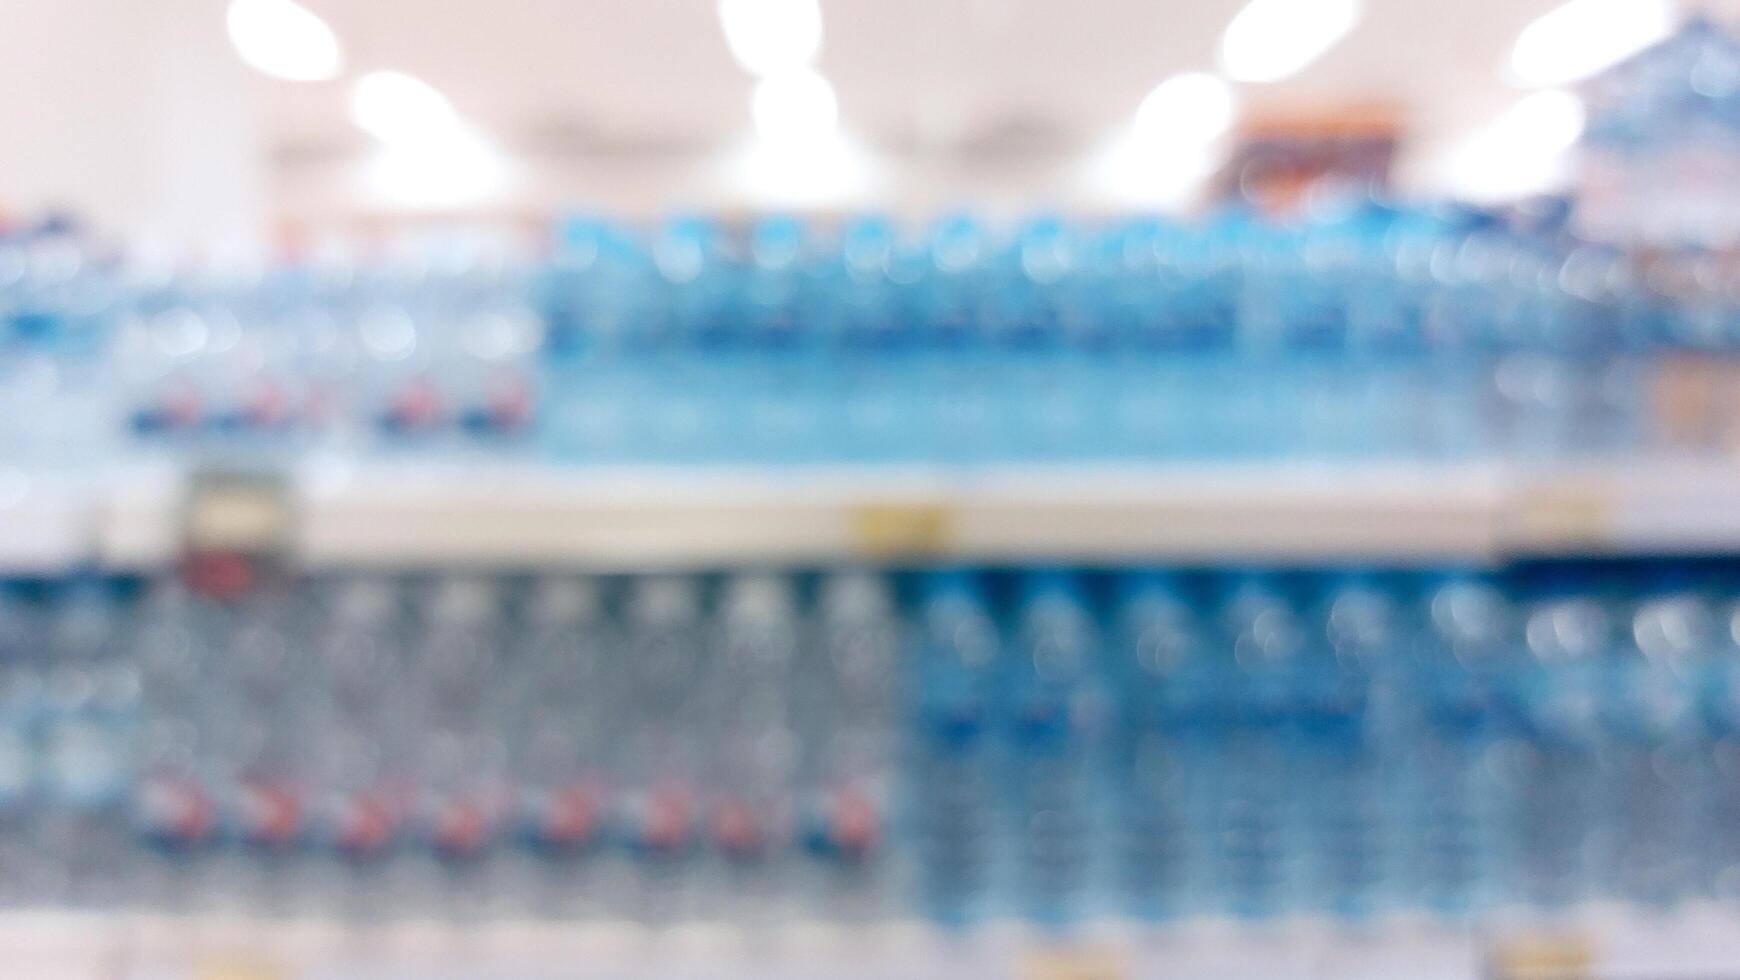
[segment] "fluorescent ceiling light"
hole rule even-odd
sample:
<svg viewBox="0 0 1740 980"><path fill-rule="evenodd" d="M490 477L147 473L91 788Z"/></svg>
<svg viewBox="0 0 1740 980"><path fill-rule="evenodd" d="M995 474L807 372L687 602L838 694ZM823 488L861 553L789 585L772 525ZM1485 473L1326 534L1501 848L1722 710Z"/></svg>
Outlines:
<svg viewBox="0 0 1740 980"><path fill-rule="evenodd" d="M1302 71L1344 38L1358 22L1361 13L1359 0L1252 0L1231 20L1222 38L1219 51L1219 66L1228 77L1238 81L1258 83L1277 81Z"/></svg>
<svg viewBox="0 0 1740 980"><path fill-rule="evenodd" d="M427 83L413 76L398 71L375 71L362 76L353 85L350 96L350 114L354 123L384 143L393 144L416 144L443 140L462 128L457 114L447 98Z"/></svg>
<svg viewBox="0 0 1740 980"><path fill-rule="evenodd" d="M1086 202L1094 206L1178 211L1187 209L1201 198L1204 189L1223 162L1223 149L1215 144L1178 144L1157 146L1147 140L1131 139L1127 135L1112 139L1091 153L1076 173L1076 188Z"/></svg>
<svg viewBox="0 0 1740 980"><path fill-rule="evenodd" d="M336 77L342 68L342 53L336 35L321 18L292 0L232 0L227 9L226 19L228 35L237 52L247 64L268 75L288 81L319 81Z"/></svg>
<svg viewBox="0 0 1740 980"><path fill-rule="evenodd" d="M389 207L407 210L446 210L480 206L501 200L514 188L519 174L511 160L483 135L462 126L418 142L390 142L379 146L362 162L360 191L369 201Z"/></svg>
<svg viewBox="0 0 1740 980"><path fill-rule="evenodd" d="M822 37L821 13L817 0L719 0L718 9L727 45L734 59L748 72L759 77L788 73L808 67L819 53Z"/></svg>
<svg viewBox="0 0 1740 980"><path fill-rule="evenodd" d="M1451 179L1459 195L1482 200L1503 200L1551 190L1567 176L1567 152L1575 145L1585 126L1585 110L1578 97L1565 90L1543 90L1519 100L1460 148L1451 161Z"/></svg>
<svg viewBox="0 0 1740 980"><path fill-rule="evenodd" d="M1137 113L1135 123L1137 137L1144 140L1173 142L1197 145L1209 143L1223 135L1233 125L1237 112L1237 98L1231 86L1217 75L1204 72L1190 72L1173 76L1160 83L1144 100Z"/></svg>
<svg viewBox="0 0 1740 980"><path fill-rule="evenodd" d="M1530 86L1560 85L1586 78L1669 36L1677 21L1671 0L1570 0L1529 23L1519 35L1511 54L1509 75L1517 83Z"/></svg>
<svg viewBox="0 0 1740 980"><path fill-rule="evenodd" d="M1496 121L1489 133L1507 145L1532 155L1551 155L1570 149L1581 135L1585 124L1585 110L1580 100L1570 92L1562 90L1543 90L1520 99Z"/></svg>
<svg viewBox="0 0 1740 980"><path fill-rule="evenodd" d="M813 71L801 70L762 79L756 84L752 99L752 116L757 132L763 140L772 143L806 142L829 137L836 132L838 119L837 104L833 89L826 79Z"/></svg>
<svg viewBox="0 0 1740 980"><path fill-rule="evenodd" d="M721 159L722 188L727 200L778 209L843 208L863 207L877 196L885 180L880 162L843 132L835 131L817 139L795 142L774 142L761 138L753 138Z"/></svg>

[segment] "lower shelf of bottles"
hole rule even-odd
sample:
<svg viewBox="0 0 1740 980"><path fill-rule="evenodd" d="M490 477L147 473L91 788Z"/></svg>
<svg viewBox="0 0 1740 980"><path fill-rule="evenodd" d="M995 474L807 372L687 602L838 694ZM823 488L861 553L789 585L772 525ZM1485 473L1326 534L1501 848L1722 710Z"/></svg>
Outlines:
<svg viewBox="0 0 1740 980"><path fill-rule="evenodd" d="M0 574L56 573L71 568L146 569L170 563L197 531L218 545L255 543L263 525L308 566L538 563L608 572L707 567L735 563L824 563L857 560L1080 563L1331 560L1473 562L1552 555L1719 553L1740 549L1740 465L1720 459L1641 458L1554 465L1523 465L1493 461L1390 463L1265 463L1170 467L896 468L559 468L503 464L358 463L332 458L255 471L254 489L189 506L198 471L168 464L125 466L85 473L0 471Z"/></svg>

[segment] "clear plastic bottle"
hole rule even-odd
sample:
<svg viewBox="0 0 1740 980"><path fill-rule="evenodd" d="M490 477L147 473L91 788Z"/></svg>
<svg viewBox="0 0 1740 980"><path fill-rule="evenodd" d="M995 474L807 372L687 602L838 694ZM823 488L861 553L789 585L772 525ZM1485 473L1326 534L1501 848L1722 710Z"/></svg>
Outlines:
<svg viewBox="0 0 1740 980"><path fill-rule="evenodd" d="M222 884L219 783L224 749L216 720L223 689L207 681L216 673L214 610L175 579L155 581L143 601L140 621L132 639L132 654L139 669L142 716L138 752L140 775L132 801L132 815L138 837L151 858L141 863L135 892L147 907L183 913L208 904L216 897L210 883Z"/></svg>
<svg viewBox="0 0 1740 980"><path fill-rule="evenodd" d="M34 663L33 644L41 640L39 612L30 600L8 584L0 587L0 826L0 858L8 859L14 871L0 880L0 903L8 907L25 907L55 898L63 888L64 870L58 863L58 855L39 846L47 823L53 815L45 812L36 732L43 705L41 676Z"/></svg>
<svg viewBox="0 0 1740 980"><path fill-rule="evenodd" d="M901 750L900 714L905 693L900 618L887 579L870 572L836 572L823 577L813 627L814 652L802 658L792 697L803 748L800 769L801 830L811 861L809 893L820 907L819 914L850 924L894 918L901 910L893 904L906 869L899 866L889 820Z"/></svg>
<svg viewBox="0 0 1740 980"><path fill-rule="evenodd" d="M1299 835L1296 726L1303 673L1306 669L1306 630L1293 604L1274 579L1252 575L1232 580L1221 614L1222 641L1232 656L1234 671L1232 691L1237 707L1218 747L1222 755L1215 796L1220 837L1216 878L1222 906L1242 918L1267 918L1292 910Z"/></svg>
<svg viewBox="0 0 1740 980"><path fill-rule="evenodd" d="M408 827L414 784L408 757L412 738L412 699L405 675L411 668L406 604L399 583L386 576L360 575L318 585L310 629L316 676L312 684L311 770L317 787L311 803L312 828L324 857L317 893L325 895L325 905L364 922L381 918L404 898L396 869L409 845Z"/></svg>
<svg viewBox="0 0 1740 980"><path fill-rule="evenodd" d="M1408 707L1413 719L1403 801L1408 845L1403 863L1409 900L1437 914L1461 918L1503 896L1500 809L1503 788L1492 762L1516 732L1506 695L1510 680L1526 663L1515 613L1505 593L1490 579L1455 573L1427 587L1424 598L1426 630L1421 643L1408 652Z"/></svg>
<svg viewBox="0 0 1740 980"><path fill-rule="evenodd" d="M524 606L524 620L507 667L508 690L497 722L509 735L520 852L516 860L520 872L506 887L526 893L516 896L524 914L553 918L599 917L603 898L595 861L605 833L604 821L615 779L607 749L624 718L615 631L607 620L598 583L592 579L550 575L536 579Z"/></svg>
<svg viewBox="0 0 1740 980"><path fill-rule="evenodd" d="M1090 910L1092 876L1091 850L1103 836L1104 798L1099 794L1105 710L1099 633L1077 581L1062 573L1029 573L1023 578L1006 667L1008 675L1000 721L1006 770L1002 775L1011 806L998 857L1005 869L995 876L1010 905L1025 919L1056 928L1071 924Z"/></svg>
<svg viewBox="0 0 1740 980"><path fill-rule="evenodd" d="M916 884L919 906L933 921L961 927L982 915L987 910L993 857L1005 844L995 839L996 796L993 735L997 703L996 672L1000 665L1000 640L979 580L967 572L933 572L924 578L915 628L914 655L915 732L906 819L918 875Z"/></svg>
<svg viewBox="0 0 1740 980"><path fill-rule="evenodd" d="M1717 611L1716 627L1708 657L1697 674L1699 706L1704 730L1703 767L1706 774L1704 824L1697 838L1707 859L1701 872L1700 889L1729 906L1740 900L1740 837L1732 832L1740 823L1740 603L1725 595Z"/></svg>
<svg viewBox="0 0 1740 980"><path fill-rule="evenodd" d="M1113 641L1111 674L1119 692L1108 771L1118 830L1098 845L1104 852L1109 914L1121 910L1139 921L1168 920L1191 915L1203 904L1219 841L1208 781L1215 767L1216 743L1227 724L1227 673L1213 653L1204 622L1183 582L1165 574L1133 575L1122 584Z"/></svg>
<svg viewBox="0 0 1740 980"><path fill-rule="evenodd" d="M1391 773L1402 767L1389 757L1404 736L1391 698L1402 645L1411 639L1399 603L1388 584L1365 575L1330 578L1321 600L1320 638L1311 652L1297 731L1302 832L1298 838L1304 891L1318 907L1340 917L1360 918L1377 912L1390 896L1392 825L1385 795Z"/></svg>
<svg viewBox="0 0 1740 980"><path fill-rule="evenodd" d="M651 924L666 924L691 918L697 913L694 865L698 853L699 815L709 733L703 714L704 698L714 681L699 584L694 578L653 576L634 580L628 597L623 637L626 656L621 747L620 833L636 886L621 891L629 906L621 913Z"/></svg>
<svg viewBox="0 0 1740 980"><path fill-rule="evenodd" d="M1611 824L1602 864L1604 892L1641 907L1667 908L1696 892L1689 842L1697 840L1698 813L1708 791L1700 764L1703 758L1696 682L1703 663L1717 643L1717 621L1710 604L1692 583L1668 579L1648 584L1639 600L1629 611L1629 634L1609 666L1603 692L1603 721L1607 778L1600 804Z"/></svg>
<svg viewBox="0 0 1740 980"><path fill-rule="evenodd" d="M50 661L40 742L44 795L64 825L54 844L67 861L66 899L78 908L114 908L126 898L124 872L132 843L125 824L125 803L134 779L133 743L137 735L140 690L138 674L124 647L122 619L126 609L112 584L95 580L72 583L56 591L48 630Z"/></svg>
<svg viewBox="0 0 1740 980"><path fill-rule="evenodd" d="M791 911L796 867L792 836L799 746L792 696L797 675L800 621L791 581L774 574L741 573L725 580L717 608L710 682L704 693L704 728L696 733L706 760L704 790L709 857L703 900L708 916L735 919L751 930L765 930Z"/></svg>
<svg viewBox="0 0 1740 980"><path fill-rule="evenodd" d="M497 712L505 634L503 597L496 581L485 577L458 576L441 579L421 590L421 620L416 665L404 681L413 687L412 767L416 775L416 831L433 866L421 871L432 874L447 908L438 910L464 920L488 913L494 896L494 861L506 828L508 796L507 748Z"/></svg>
<svg viewBox="0 0 1740 980"><path fill-rule="evenodd" d="M1545 584L1527 610L1523 637L1535 665L1520 691L1526 737L1510 744L1506 767L1511 810L1507 832L1512 851L1507 858L1517 877L1514 893L1522 901L1540 910L1559 910L1589 898L1595 890L1593 851L1599 845L1602 815L1596 813L1597 789L1602 783L1600 761L1601 681L1604 660L1612 655L1613 631L1608 610L1591 591L1592 583L1580 576L1568 576Z"/></svg>

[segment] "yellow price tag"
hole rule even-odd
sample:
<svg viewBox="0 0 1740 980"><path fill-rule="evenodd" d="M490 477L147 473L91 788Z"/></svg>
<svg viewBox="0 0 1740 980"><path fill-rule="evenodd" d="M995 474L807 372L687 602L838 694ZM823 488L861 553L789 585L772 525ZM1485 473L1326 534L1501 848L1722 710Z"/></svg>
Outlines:
<svg viewBox="0 0 1740 980"><path fill-rule="evenodd" d="M1506 941L1495 945L1490 957L1491 975L1500 980L1579 980L1592 976L1596 962L1595 951L1591 942L1582 936L1541 936L1537 935Z"/></svg>
<svg viewBox="0 0 1740 980"><path fill-rule="evenodd" d="M192 974L195 980L289 980L289 973L279 965L266 958L242 954L234 954L209 957L197 965Z"/></svg>
<svg viewBox="0 0 1740 980"><path fill-rule="evenodd" d="M1127 972L1120 958L1107 951L1086 949L1036 951L1027 957L1021 972L1022 980L1123 980Z"/></svg>
<svg viewBox="0 0 1740 980"><path fill-rule="evenodd" d="M930 504L871 504L857 507L850 516L852 534L858 550L865 555L879 558L934 555L943 552L953 539L954 521L952 512L946 506Z"/></svg>
<svg viewBox="0 0 1740 980"><path fill-rule="evenodd" d="M1573 489L1556 489L1530 494L1523 499L1519 511L1522 532L1529 542L1557 545L1599 545L1607 541L1611 533L1611 507L1607 498L1599 492Z"/></svg>

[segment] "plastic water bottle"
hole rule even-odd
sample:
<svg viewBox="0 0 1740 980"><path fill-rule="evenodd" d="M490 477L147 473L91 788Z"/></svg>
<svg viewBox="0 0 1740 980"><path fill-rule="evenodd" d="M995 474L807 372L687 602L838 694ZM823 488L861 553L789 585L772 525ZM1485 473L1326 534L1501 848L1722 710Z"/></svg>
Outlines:
<svg viewBox="0 0 1740 980"><path fill-rule="evenodd" d="M56 855L44 852L36 845L44 815L36 737L37 723L43 707L41 676L34 661L33 645L41 640L39 610L15 588L0 588L0 821L4 821L4 834L0 836L0 855L10 859L17 872L0 885L0 901L13 908L35 903L55 890L62 871L56 864Z"/></svg>
<svg viewBox="0 0 1740 980"><path fill-rule="evenodd" d="M1523 637L1537 666L1521 691L1527 738L1512 745L1507 769L1513 810L1507 834L1515 850L1509 859L1519 875L1516 891L1521 900L1536 907L1558 909L1589 897L1595 884L1590 852L1600 839L1596 789L1603 783L1600 767L1600 720L1603 661L1612 655L1613 631L1608 612L1588 590L1589 582L1572 578L1549 583L1527 611Z"/></svg>
<svg viewBox="0 0 1740 980"><path fill-rule="evenodd" d="M1104 666L1097 630L1076 581L1063 574L1031 573L1024 579L1007 664L1008 676L1002 722L1009 762L1007 791L1011 799L1010 826L1003 833L1007 873L998 876L1014 907L1027 919L1056 927L1072 922L1087 911L1092 873L1090 847L1100 834L1104 808L1097 777L1101 773L1105 708L1100 673Z"/></svg>
<svg viewBox="0 0 1740 980"><path fill-rule="evenodd" d="M1330 581L1322 602L1320 644L1310 651L1298 735L1302 832L1297 839L1304 870L1302 882L1317 905L1345 918L1370 915L1384 902L1390 878L1390 813L1385 805L1384 788L1397 768L1388 755L1400 735L1400 720L1392 699L1401 646L1410 639L1398 602L1384 584L1363 576Z"/></svg>
<svg viewBox="0 0 1740 980"><path fill-rule="evenodd" d="M870 572L837 572L821 582L813 633L815 652L801 663L793 694L804 751L800 767L803 837L813 865L810 891L825 914L850 923L893 918L900 910L893 905L904 869L896 865L890 818L902 743L901 714L905 696L901 625L888 580Z"/></svg>
<svg viewBox="0 0 1740 980"><path fill-rule="evenodd" d="M1740 897L1740 841L1731 829L1740 824L1740 603L1725 595L1717 609L1711 644L1701 668L1694 673L1704 738L1702 768L1705 775L1706 808L1703 827L1697 838L1707 860L1700 879L1700 888L1716 899L1730 904Z"/></svg>
<svg viewBox="0 0 1740 980"><path fill-rule="evenodd" d="M951 465L981 459L997 445L994 430L997 361L989 356L980 308L986 301L992 248L986 228L969 216L953 216L938 222L929 235L930 265L921 283L917 311L924 333L925 369L908 381L923 407L921 418L928 420L929 432L911 432L910 437L921 448L921 456Z"/></svg>
<svg viewBox="0 0 1740 980"><path fill-rule="evenodd" d="M799 745L791 690L798 671L800 621L790 580L776 575L747 573L730 577L722 588L717 614L715 660L704 696L702 742L706 772L704 794L711 859L706 904L755 928L767 928L789 910L793 869L792 831Z"/></svg>
<svg viewBox="0 0 1740 980"><path fill-rule="evenodd" d="M137 734L140 677L123 649L121 600L107 583L93 581L73 584L55 594L49 627L50 661L40 747L44 794L66 826L60 841L67 859L67 898L78 907L111 908L125 897L122 873L131 841L126 833L124 804L133 780L132 746Z"/></svg>
<svg viewBox="0 0 1740 980"><path fill-rule="evenodd" d="M615 785L614 760L607 750L624 720L617 634L606 618L598 583L591 580L549 575L537 580L527 600L526 619L507 669L510 686L501 723L510 740L510 758L517 789L517 827L521 846L518 881L507 886L524 892L525 914L561 918L599 916L600 886L594 860L604 840L609 802Z"/></svg>
<svg viewBox="0 0 1740 980"><path fill-rule="evenodd" d="M425 593L417 665L409 680L413 687L413 765L417 781L418 830L451 913L467 918L485 913L493 893L494 858L501 842L508 816L506 747L501 730L500 687L491 681L499 675L506 641L501 594L494 580L455 576L439 581Z"/></svg>
<svg viewBox="0 0 1740 980"><path fill-rule="evenodd" d="M654 923L677 921L694 916L696 895L693 867L699 844L702 781L707 760L700 752L711 742L702 711L714 677L697 581L680 577L650 577L635 581L629 593L623 639L626 656L625 720L622 735L620 831L639 887L626 914Z"/></svg>
<svg viewBox="0 0 1740 980"><path fill-rule="evenodd" d="M1161 575L1136 575L1123 582L1113 641L1111 674L1120 692L1109 771L1119 827L1107 872L1115 904L1139 920L1174 919L1191 913L1203 904L1219 841L1208 781L1217 755L1217 742L1229 725L1228 672L1212 651L1209 636L1192 596L1178 579Z"/></svg>
<svg viewBox="0 0 1740 980"><path fill-rule="evenodd" d="M1411 773L1403 801L1411 844L1405 861L1410 899L1443 915L1460 916L1490 905L1499 895L1503 860L1499 802L1506 787L1495 775L1494 759L1518 731L1506 696L1518 671L1527 665L1515 614L1505 594L1490 580L1468 575L1452 575L1430 586L1425 595L1426 634L1418 648L1409 652L1407 706L1413 710L1414 724L1406 737Z"/></svg>
<svg viewBox="0 0 1740 980"><path fill-rule="evenodd" d="M144 602L131 653L139 668L142 714L138 754L140 770L132 805L136 834L153 859L140 867L139 895L148 906L184 912L215 897L209 883L223 883L217 850L222 830L218 790L225 747L219 741L220 728L214 723L223 691L208 681L215 673L214 611L175 580L155 582Z"/></svg>
<svg viewBox="0 0 1740 980"><path fill-rule="evenodd" d="M917 886L921 906L934 920L951 925L964 925L985 912L994 852L1001 842L994 841L997 793L992 768L998 756L993 743L997 692L995 675L1001 664L999 637L978 580L966 572L936 572L924 578L914 641L915 744L908 819L919 879Z"/></svg>
<svg viewBox="0 0 1740 980"><path fill-rule="evenodd" d="M1656 582L1631 613L1629 642L1618 644L1618 654L1609 665L1603 691L1607 779L1600 805L1613 823L1603 866L1604 890L1615 897L1646 907L1667 907L1694 892L1692 865L1686 843L1697 839L1698 811L1707 798L1696 680L1702 664L1716 644L1717 622L1709 603L1688 582Z"/></svg>
<svg viewBox="0 0 1740 980"><path fill-rule="evenodd" d="M1298 715L1302 674L1306 669L1306 632L1293 605L1272 579L1252 576L1234 582L1222 609L1223 641L1232 654L1235 668L1233 692L1238 708L1218 747L1223 754L1216 797L1221 835L1216 874L1225 906L1238 917L1267 918L1288 910L1293 897L1290 867L1297 854L1294 839L1298 833L1295 725Z"/></svg>
<svg viewBox="0 0 1740 980"><path fill-rule="evenodd" d="M686 216L664 224L652 243L652 259L661 278L662 304L655 333L634 363L635 376L630 397L637 424L634 438L640 453L662 461L694 462L728 449L737 433L720 429L721 421L730 417L730 372L718 370L717 357L730 348L733 326L733 277L726 262L723 231L712 221Z"/></svg>
<svg viewBox="0 0 1740 980"><path fill-rule="evenodd" d="M780 217L763 219L750 227L743 293L745 337L741 347L734 346L725 370L730 371L731 400L741 408L732 416L739 420L729 438L741 443L741 451L752 458L772 462L807 461L826 444L819 429L827 415L824 406L834 393L825 386L826 366L820 320L823 302L816 292L816 278L807 228L800 220Z"/></svg>
<svg viewBox="0 0 1740 980"><path fill-rule="evenodd" d="M406 679L411 663L407 609L399 584L386 576L359 576L322 585L313 614L312 652L317 662L310 715L315 719L309 743L315 748L311 765L318 791L311 803L312 830L324 859L325 878L316 891L327 896L327 904L363 920L376 919L405 897L398 868L408 848L414 779L408 759L412 745L413 700Z"/></svg>

